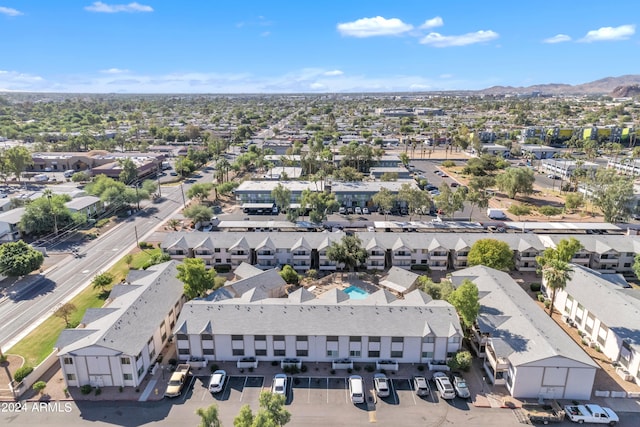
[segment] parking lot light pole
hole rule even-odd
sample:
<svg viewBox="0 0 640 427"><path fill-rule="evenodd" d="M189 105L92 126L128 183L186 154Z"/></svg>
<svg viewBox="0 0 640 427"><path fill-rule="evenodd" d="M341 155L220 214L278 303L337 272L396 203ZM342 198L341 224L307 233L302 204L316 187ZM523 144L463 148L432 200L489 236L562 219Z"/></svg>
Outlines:
<svg viewBox="0 0 640 427"><path fill-rule="evenodd" d="M53 216L54 222L54 232L56 236L58 235L57 216L53 208L51 200L52 198L52 193L49 191L46 196L48 200L50 209Z"/></svg>

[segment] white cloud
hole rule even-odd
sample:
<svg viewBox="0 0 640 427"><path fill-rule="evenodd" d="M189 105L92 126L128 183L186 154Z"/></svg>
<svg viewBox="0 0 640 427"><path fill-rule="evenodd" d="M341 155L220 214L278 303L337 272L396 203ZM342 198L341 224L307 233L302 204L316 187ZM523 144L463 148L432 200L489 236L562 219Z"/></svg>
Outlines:
<svg viewBox="0 0 640 427"><path fill-rule="evenodd" d="M100 1L96 1L91 5L84 8L86 10L91 12L104 13L111 13L126 12L130 13L141 12L153 12L153 8L147 5L143 5L136 2L134 2L127 4L107 4Z"/></svg>
<svg viewBox="0 0 640 427"><path fill-rule="evenodd" d="M100 71L101 73L108 74L118 74L127 73L130 71L126 69L112 68L108 68L110 69L105 69Z"/></svg>
<svg viewBox="0 0 640 427"><path fill-rule="evenodd" d="M18 10L11 8L0 6L0 14L3 14L9 16L16 16L23 15L23 13Z"/></svg>
<svg viewBox="0 0 640 427"><path fill-rule="evenodd" d="M498 38L499 34L491 30L484 31L484 29L476 32L459 35L447 36L434 32L430 33L421 40L420 43L430 45L434 47L439 47L462 46L479 43L490 41Z"/></svg>
<svg viewBox="0 0 640 427"><path fill-rule="evenodd" d="M322 74L325 76L339 76L344 74L343 71L339 70L330 70L332 71L327 71Z"/></svg>
<svg viewBox="0 0 640 427"><path fill-rule="evenodd" d="M602 27L596 30L588 31L584 38L579 41L586 42L602 41L625 40L635 34L635 25L628 24L630 25L623 25L616 27Z"/></svg>
<svg viewBox="0 0 640 427"><path fill-rule="evenodd" d="M387 19L380 16L370 18L363 18L352 22L344 23L339 23L337 26L338 31L344 36L348 36L362 38L367 37L378 36L399 35L407 32L413 29L413 26L405 23L399 19L395 18Z"/></svg>
<svg viewBox="0 0 640 427"><path fill-rule="evenodd" d="M266 32L262 32L261 35L260 33L261 37L266 37L270 36L271 33L268 31L264 31Z"/></svg>
<svg viewBox="0 0 640 427"><path fill-rule="evenodd" d="M554 36L543 40L543 43L552 44L560 43L565 42L571 41L573 39L569 36L564 34L558 34Z"/></svg>
<svg viewBox="0 0 640 427"><path fill-rule="evenodd" d="M440 27L444 25L443 19L439 16L427 20L419 27L422 29L428 29L433 28Z"/></svg>

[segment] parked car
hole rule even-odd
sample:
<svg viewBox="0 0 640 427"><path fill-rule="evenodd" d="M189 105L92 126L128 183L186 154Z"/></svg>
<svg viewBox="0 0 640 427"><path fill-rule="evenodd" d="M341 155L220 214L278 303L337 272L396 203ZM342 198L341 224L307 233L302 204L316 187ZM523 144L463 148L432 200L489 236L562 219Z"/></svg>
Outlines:
<svg viewBox="0 0 640 427"><path fill-rule="evenodd" d="M347 214L353 214L354 212L354 211L352 207L348 207L347 210Z"/></svg>
<svg viewBox="0 0 640 427"><path fill-rule="evenodd" d="M364 382L361 376L357 375L351 375L348 380L349 393L351 398L352 403L357 404L364 403L365 399L364 388Z"/></svg>
<svg viewBox="0 0 640 427"><path fill-rule="evenodd" d="M389 381L385 374L379 373L374 374L374 386L376 393L379 397L388 397L390 394L390 390Z"/></svg>
<svg viewBox="0 0 640 427"><path fill-rule="evenodd" d="M343 216L346 212L346 208L342 206L340 207L339 208L338 213L341 214L343 214Z"/></svg>
<svg viewBox="0 0 640 427"><path fill-rule="evenodd" d="M427 381L425 377L420 376L416 376L413 381L414 389L417 395L420 396L425 396L429 395L430 389Z"/></svg>
<svg viewBox="0 0 640 427"><path fill-rule="evenodd" d="M226 372L223 370L216 370L212 375L210 380L209 387L209 391L212 393L218 393L223 389L227 376Z"/></svg>
<svg viewBox="0 0 640 427"><path fill-rule="evenodd" d="M452 399L456 397L456 393L454 388L446 374L442 372L435 372L433 375L433 379L436 385L439 394L442 399Z"/></svg>
<svg viewBox="0 0 640 427"><path fill-rule="evenodd" d="M287 382L287 378L286 374L276 374L274 377L272 387L272 393L277 394L286 395Z"/></svg>
<svg viewBox="0 0 640 427"><path fill-rule="evenodd" d="M454 187L459 187L459 184L456 182L452 182L450 185L450 186L456 188Z"/></svg>
<svg viewBox="0 0 640 427"><path fill-rule="evenodd" d="M361 207L357 206L359 207L355 207L354 211L356 215L362 215L363 212L362 211Z"/></svg>
<svg viewBox="0 0 640 427"><path fill-rule="evenodd" d="M370 214L370 212L368 208L367 207L363 207L365 208L362 208L362 214L368 214L366 215Z"/></svg>
<svg viewBox="0 0 640 427"><path fill-rule="evenodd" d="M461 398L466 399L470 397L470 391L467 385L465 380L461 376L453 374L452 379L452 383L457 395Z"/></svg>

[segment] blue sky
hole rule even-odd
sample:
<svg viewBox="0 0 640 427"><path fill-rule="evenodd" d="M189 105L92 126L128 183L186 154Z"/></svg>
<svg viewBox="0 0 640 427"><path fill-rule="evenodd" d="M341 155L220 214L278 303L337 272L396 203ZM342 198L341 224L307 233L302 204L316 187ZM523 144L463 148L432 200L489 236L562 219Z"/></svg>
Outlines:
<svg viewBox="0 0 640 427"><path fill-rule="evenodd" d="M524 86L542 83L582 83L609 76L640 73L638 21L640 17L639 0L536 0L381 1L373 0L275 1L261 0L140 0L132 3L126 0L0 0L0 90L62 92L130 93L256 93L402 91L480 89L496 85Z"/></svg>

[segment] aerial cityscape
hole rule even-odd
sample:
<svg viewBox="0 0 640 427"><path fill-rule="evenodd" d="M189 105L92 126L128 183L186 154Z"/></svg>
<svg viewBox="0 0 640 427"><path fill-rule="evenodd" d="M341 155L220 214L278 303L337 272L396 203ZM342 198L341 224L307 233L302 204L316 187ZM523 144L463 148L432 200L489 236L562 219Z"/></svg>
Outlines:
<svg viewBox="0 0 640 427"><path fill-rule="evenodd" d="M503 4L499 2L326 2L294 7L288 2L22 2L1 0L0 19L3 53L0 63L0 419L1 425L193 425L208 426L443 425L502 426L586 423L633 426L640 411L640 77L631 59L639 43L634 19L640 6L628 1Z"/></svg>

